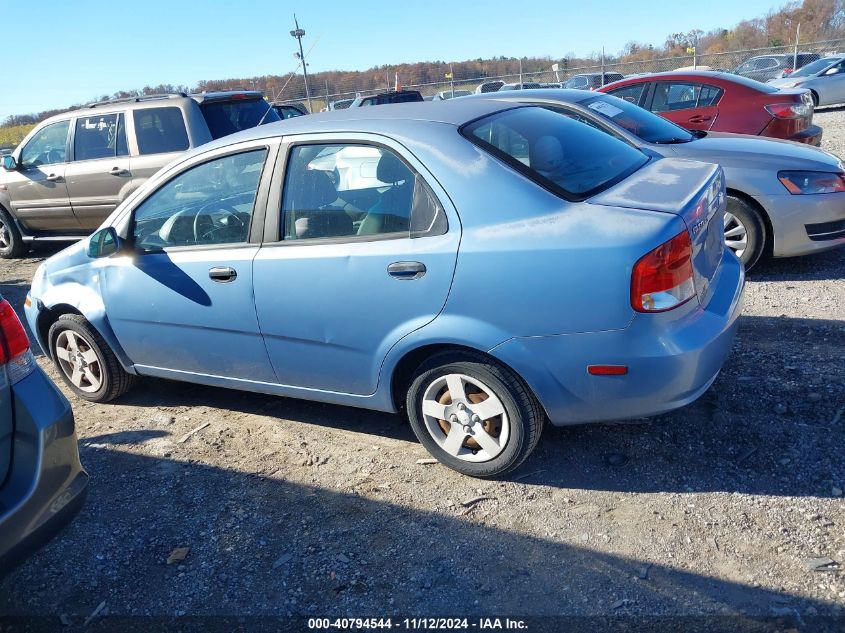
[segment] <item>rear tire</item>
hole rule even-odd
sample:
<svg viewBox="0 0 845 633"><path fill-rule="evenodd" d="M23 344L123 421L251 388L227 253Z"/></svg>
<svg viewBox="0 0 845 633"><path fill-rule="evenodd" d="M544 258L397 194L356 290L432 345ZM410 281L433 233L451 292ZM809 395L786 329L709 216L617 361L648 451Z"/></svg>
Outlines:
<svg viewBox="0 0 845 633"><path fill-rule="evenodd" d="M759 260L764 251L766 240L766 233L765 224L759 213L745 201L735 195L727 194L727 209L725 215L725 245L734 252L743 264L746 270L750 270Z"/></svg>
<svg viewBox="0 0 845 633"><path fill-rule="evenodd" d="M21 257L29 250L29 245L23 241L21 234L11 216L0 206L0 258L9 259Z"/></svg>
<svg viewBox="0 0 845 633"><path fill-rule="evenodd" d="M482 478L497 477L517 468L535 448L540 438L545 417L544 412L526 384L510 370L479 354L444 352L430 358L417 369L406 396L406 407L411 426L420 443L441 463L465 475ZM453 398L452 390L459 393Z"/></svg>
<svg viewBox="0 0 845 633"><path fill-rule="evenodd" d="M74 314L67 314L59 317L49 330L48 337L50 354L64 381L77 396L90 401L103 403L114 399L128 391L137 377L125 371L106 342L84 317Z"/></svg>

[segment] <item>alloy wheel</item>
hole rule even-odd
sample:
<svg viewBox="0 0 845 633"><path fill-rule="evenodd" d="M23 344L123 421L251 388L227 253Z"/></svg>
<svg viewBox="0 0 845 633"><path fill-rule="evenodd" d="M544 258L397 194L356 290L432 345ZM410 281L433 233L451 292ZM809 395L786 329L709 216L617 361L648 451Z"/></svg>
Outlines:
<svg viewBox="0 0 845 633"><path fill-rule="evenodd" d="M12 239L11 234L7 225L0 217L0 249L5 249L9 247L11 243Z"/></svg>
<svg viewBox="0 0 845 633"><path fill-rule="evenodd" d="M742 257L747 246L748 234L747 228L737 216L730 212L725 212L724 219L724 231L725 245L732 249L737 257Z"/></svg>
<svg viewBox="0 0 845 633"><path fill-rule="evenodd" d="M432 381L425 391L422 402L423 419L428 433L445 452L458 459L470 462L484 462L496 458L504 449L510 435L510 422L502 400L486 385L478 379L462 374L447 374Z"/></svg>
<svg viewBox="0 0 845 633"><path fill-rule="evenodd" d="M55 349L58 365L73 385L82 391L92 393L98 391L103 383L103 375L101 361L89 342L77 333L69 329L61 331L56 340Z"/></svg>

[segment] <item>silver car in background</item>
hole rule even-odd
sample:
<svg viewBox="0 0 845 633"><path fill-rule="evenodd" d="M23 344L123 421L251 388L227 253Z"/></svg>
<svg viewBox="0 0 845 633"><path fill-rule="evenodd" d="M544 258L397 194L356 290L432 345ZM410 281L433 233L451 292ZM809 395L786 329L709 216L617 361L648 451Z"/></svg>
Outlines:
<svg viewBox="0 0 845 633"><path fill-rule="evenodd" d="M824 106L845 103L845 56L841 55L824 57L810 63L784 78L771 80L766 83L781 88L802 88L810 90L815 106Z"/></svg>
<svg viewBox="0 0 845 633"><path fill-rule="evenodd" d="M726 176L728 202L725 220L725 242L749 270L764 253L776 257L790 257L828 250L845 244L845 167L839 158L821 149L804 144L755 136L686 130L644 109L611 95L577 90L545 90L477 96L467 98L490 98L542 105L563 113L617 137L654 156L677 157L720 164Z"/></svg>

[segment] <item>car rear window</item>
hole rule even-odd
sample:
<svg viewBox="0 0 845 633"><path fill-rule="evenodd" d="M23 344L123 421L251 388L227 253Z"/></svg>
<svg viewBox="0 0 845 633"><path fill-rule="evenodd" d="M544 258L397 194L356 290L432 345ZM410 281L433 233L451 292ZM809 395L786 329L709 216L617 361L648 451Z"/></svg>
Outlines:
<svg viewBox="0 0 845 633"><path fill-rule="evenodd" d="M255 99L238 99L205 101L201 103L200 107L212 137L215 139L263 124L281 120L279 116L266 100L262 98Z"/></svg>
<svg viewBox="0 0 845 633"><path fill-rule="evenodd" d="M162 107L160 108L147 108L135 110L133 114L137 141L141 155L183 151L189 148L189 142L181 110L176 107Z"/></svg>
<svg viewBox="0 0 845 633"><path fill-rule="evenodd" d="M732 82L763 93L771 94L779 91L779 89L770 85L749 78L741 75L729 74L721 74L718 78Z"/></svg>
<svg viewBox="0 0 845 633"><path fill-rule="evenodd" d="M559 113L544 108L529 106L503 111L469 123L461 128L461 133L472 142L481 147L542 186L567 199L582 200L601 191L623 179L644 165L648 160L644 154L620 140Z"/></svg>

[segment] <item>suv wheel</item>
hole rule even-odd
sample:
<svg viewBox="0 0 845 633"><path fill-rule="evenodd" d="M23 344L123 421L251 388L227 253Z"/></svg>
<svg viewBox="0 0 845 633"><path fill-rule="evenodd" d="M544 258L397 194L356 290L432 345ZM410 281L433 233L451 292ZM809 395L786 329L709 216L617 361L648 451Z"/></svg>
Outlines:
<svg viewBox="0 0 845 633"><path fill-rule="evenodd" d="M26 253L29 245L24 242L18 229L11 217L1 206L0 209L0 258L14 258L19 257Z"/></svg>
<svg viewBox="0 0 845 633"><path fill-rule="evenodd" d="M438 461L459 472L476 477L495 477L515 469L527 458L539 441L545 416L536 399L525 384L509 370L482 356L444 353L432 357L417 370L406 397L408 417L417 438Z"/></svg>
<svg viewBox="0 0 845 633"><path fill-rule="evenodd" d="M125 371L114 354L96 330L81 315L69 314L60 317L49 329L48 337L51 355L65 382L79 397L96 402L107 402L125 393L135 381L135 376Z"/></svg>

